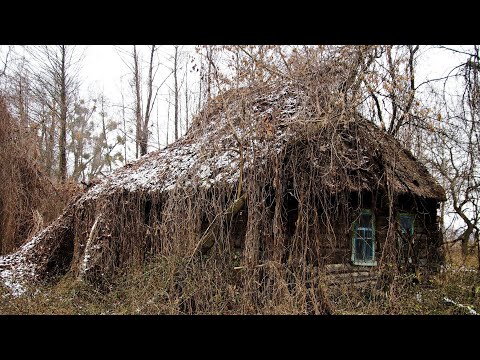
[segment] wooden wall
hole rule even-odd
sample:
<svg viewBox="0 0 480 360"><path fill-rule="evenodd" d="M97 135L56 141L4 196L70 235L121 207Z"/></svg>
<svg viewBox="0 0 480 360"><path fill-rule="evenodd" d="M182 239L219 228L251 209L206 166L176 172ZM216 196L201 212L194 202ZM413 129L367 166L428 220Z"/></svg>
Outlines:
<svg viewBox="0 0 480 360"><path fill-rule="evenodd" d="M390 210L386 196L382 193L350 193L348 200L348 211L340 211L335 222L327 226L320 204L318 210L318 221L311 221L312 227L308 234L309 248L308 262L331 269L336 274L346 272L362 274L360 277L367 277L367 273L375 272L375 267L359 267L351 264L352 244L352 238L351 225L362 208L373 209L375 216L375 258L379 264L387 262L395 262L398 258L396 251L398 242L396 237L398 212L405 212L415 214L415 236L416 258L413 265L420 267L424 271L437 271L443 259L440 250L442 239L437 217L438 200L424 199L407 195L398 196L394 201L392 206L394 222L389 230L389 216ZM243 248L242 240L243 240L248 219L248 210L244 209L233 221L230 228L233 246L239 249ZM297 235L297 244L304 239L296 234L295 223L298 216L295 202L289 200L285 218L286 224L287 242L291 244ZM333 197L331 204L336 201ZM285 260L289 254L285 253ZM326 266L336 264L337 266Z"/></svg>

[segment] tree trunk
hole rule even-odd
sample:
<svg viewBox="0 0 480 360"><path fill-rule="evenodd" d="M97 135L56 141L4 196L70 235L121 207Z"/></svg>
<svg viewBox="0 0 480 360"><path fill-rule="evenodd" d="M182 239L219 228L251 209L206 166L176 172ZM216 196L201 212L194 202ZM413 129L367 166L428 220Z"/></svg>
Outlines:
<svg viewBox="0 0 480 360"><path fill-rule="evenodd" d="M106 161L109 167L109 170L111 173L112 169L111 158L109 157L110 152L110 148L108 144L107 135L106 125L105 120L106 116L104 106L105 108L105 99L103 94L102 93L101 100L101 109L102 129L102 133L104 143L102 144L105 149L107 149L107 152L106 157L107 157Z"/></svg>
<svg viewBox="0 0 480 360"><path fill-rule="evenodd" d="M54 168L54 162L53 155L55 140L55 132L57 113L54 102L53 109L50 113L50 122L46 139L46 146L45 150L46 160L45 162L46 166L46 170L49 177L54 177L55 174L53 170Z"/></svg>
<svg viewBox="0 0 480 360"><path fill-rule="evenodd" d="M148 128L150 117L151 111L153 106L152 102L153 88L153 61L155 50L155 45L152 45L151 48L150 57L148 78L147 87L147 91L148 91L146 107L145 106L144 122L142 127L140 147L140 152L141 156L145 155L148 150Z"/></svg>
<svg viewBox="0 0 480 360"><path fill-rule="evenodd" d="M178 91L178 85L177 76L178 68L177 70L178 62L178 46L175 46L174 61L174 130L175 140L177 140L179 135L178 128L178 102L179 98Z"/></svg>
<svg viewBox="0 0 480 360"><path fill-rule="evenodd" d="M136 50L136 46L134 45L133 55L134 61L134 75L135 97L135 104L136 126L136 158L139 158L141 140L143 131L142 126L141 101L140 80L140 76L138 64L138 55Z"/></svg>
<svg viewBox="0 0 480 360"><path fill-rule="evenodd" d="M185 113L186 113L185 117L186 121L185 125L185 132L188 131L189 123L188 104L188 64L185 69Z"/></svg>
<svg viewBox="0 0 480 360"><path fill-rule="evenodd" d="M59 149L60 157L59 168L59 172L60 180L63 184L67 178L67 169L66 146L66 140L67 118L67 104L66 81L66 68L65 64L66 60L66 52L65 45L61 45L61 68L60 91L60 128Z"/></svg>

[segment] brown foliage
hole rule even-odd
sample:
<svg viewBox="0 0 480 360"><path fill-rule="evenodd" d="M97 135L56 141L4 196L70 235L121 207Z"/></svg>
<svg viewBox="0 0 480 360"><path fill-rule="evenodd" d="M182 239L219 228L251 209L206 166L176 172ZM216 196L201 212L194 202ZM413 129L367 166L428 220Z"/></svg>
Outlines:
<svg viewBox="0 0 480 360"><path fill-rule="evenodd" d="M60 188L51 183L38 167L36 161L38 156L34 134L27 128L22 127L10 114L4 100L0 97L0 231L0 254L10 253L17 248L33 234L37 232L58 215L73 189L72 185L65 185Z"/></svg>

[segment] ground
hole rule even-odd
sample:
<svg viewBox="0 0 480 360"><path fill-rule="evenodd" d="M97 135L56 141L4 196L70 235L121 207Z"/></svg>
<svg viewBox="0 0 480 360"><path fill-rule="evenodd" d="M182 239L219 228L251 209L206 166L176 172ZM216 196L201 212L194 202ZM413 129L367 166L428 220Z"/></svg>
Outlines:
<svg viewBox="0 0 480 360"><path fill-rule="evenodd" d="M170 279L176 279L178 274L167 276L173 268L161 263L150 267L146 270L121 279L105 291L66 276L54 285L46 285L33 289L23 296L11 297L4 288L0 288L0 314L182 314L191 312L192 308L182 297L171 296L177 286ZM400 276L388 287L381 290L368 288L345 291L339 288L327 291L331 314L338 314L452 314L459 315L480 313L480 276L476 254L471 254L463 263L459 250L455 248L448 253L446 270L427 281L417 284L407 276ZM223 289L212 289L204 294L209 294L205 300L208 304L200 313L219 314L251 313L274 314L304 314L309 312L292 297L283 303L270 306L266 302L260 310L249 308L237 297L234 286L226 284ZM198 284L184 282L182 283L184 295L198 290ZM211 283L215 282L215 277L205 274Z"/></svg>

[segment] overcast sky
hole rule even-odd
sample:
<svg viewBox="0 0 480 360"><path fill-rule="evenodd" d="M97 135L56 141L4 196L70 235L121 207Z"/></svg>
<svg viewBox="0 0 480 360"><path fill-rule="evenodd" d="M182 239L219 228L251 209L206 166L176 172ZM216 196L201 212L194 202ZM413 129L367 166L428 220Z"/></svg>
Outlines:
<svg viewBox="0 0 480 360"><path fill-rule="evenodd" d="M104 88L107 95L113 98L119 96L120 90L120 80L122 75L128 74L128 70L113 45L91 45L86 47L85 52L85 59L83 64L84 92L90 86L95 85L99 88ZM462 57L460 54L448 53L444 50L436 49L431 46L422 46L420 52L416 78L417 84L427 79L445 76L450 69L455 66ZM166 60L168 57L173 55L173 45L162 45L160 48L162 57ZM194 54L194 45L187 45L182 48L192 54ZM121 47L130 51L132 46L123 46ZM450 47L460 49L463 47L457 45L449 46ZM164 68L163 77L169 72ZM162 73L158 76L162 79Z"/></svg>
<svg viewBox="0 0 480 360"><path fill-rule="evenodd" d="M132 51L132 45L119 46L105 45L78 46L80 52L84 50L84 58L82 62L80 77L82 81L81 94L82 99L88 99L97 94L103 92L112 105L121 105L122 100L122 89L125 99L125 105L130 105L132 101L132 90L129 84L132 78L132 74L125 63L132 60L124 53ZM427 79L440 78L446 75L452 68L458 64L463 56L450 51L439 49L434 46L421 46L416 67L416 82L417 86ZM160 89L156 105L152 113L150 151L166 145L167 125L167 120L169 112L169 95L173 86L173 76L170 76ZM198 90L198 73L188 71L185 75L185 61L181 61L182 68L179 81L182 86L186 74L188 81L188 87L190 92L189 109L189 119L197 108L198 102L197 94ZM158 54L161 65L158 72L155 83L159 84L170 75L172 67L173 45L161 45L158 49ZM195 45L185 45L180 47L183 57L190 57L188 64L188 70L192 68L191 58L198 60L195 50ZM181 94L180 111L183 127L185 120L185 99L184 86L181 87ZM147 46L139 46L141 53L141 58L145 73L148 62ZM118 118L119 107L113 106L109 115ZM173 121L170 120L169 125L170 143L173 137ZM422 86L417 95L427 94L428 86ZM133 115L128 113L126 118L132 122ZM170 104L170 119L172 119L173 108ZM448 46L460 50L462 50L462 46ZM117 113L111 113L116 109ZM122 51L124 52L122 61Z"/></svg>

